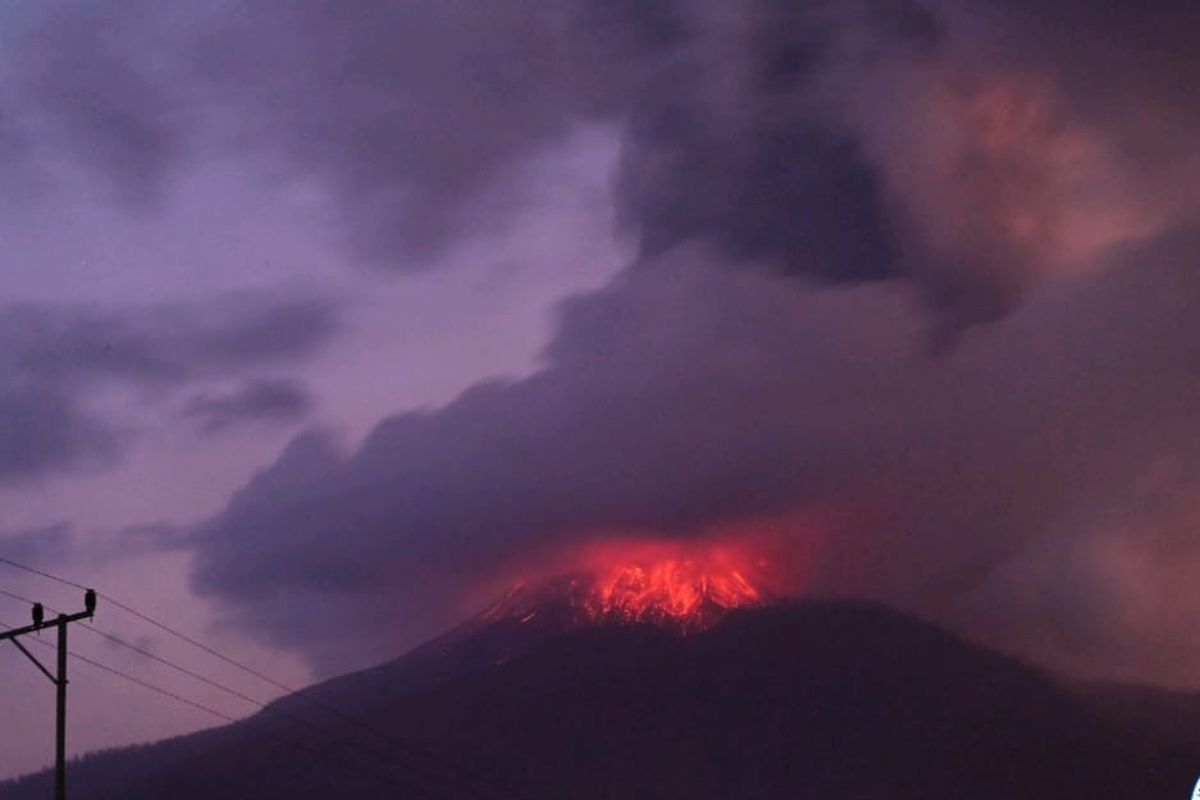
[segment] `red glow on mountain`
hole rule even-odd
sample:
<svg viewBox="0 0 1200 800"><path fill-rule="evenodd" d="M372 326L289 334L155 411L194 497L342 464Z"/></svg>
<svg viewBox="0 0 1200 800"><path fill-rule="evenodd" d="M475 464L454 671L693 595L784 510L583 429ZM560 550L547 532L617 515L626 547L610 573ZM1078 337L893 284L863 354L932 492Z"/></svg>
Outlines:
<svg viewBox="0 0 1200 800"><path fill-rule="evenodd" d="M759 605L764 596L736 566L726 560L701 557L668 557L658 560L621 563L597 575L584 597L584 608L595 621L612 620L630 622L671 623L687 630L702 629L731 609Z"/></svg>
<svg viewBox="0 0 1200 800"><path fill-rule="evenodd" d="M769 564L748 548L726 542L671 542L639 540L606 541L575 552L554 578L537 583L523 582L483 615L489 619L515 619L523 623L554 621L571 626L594 624L654 624L686 634L712 626L733 609L763 605L771 599L761 580Z"/></svg>

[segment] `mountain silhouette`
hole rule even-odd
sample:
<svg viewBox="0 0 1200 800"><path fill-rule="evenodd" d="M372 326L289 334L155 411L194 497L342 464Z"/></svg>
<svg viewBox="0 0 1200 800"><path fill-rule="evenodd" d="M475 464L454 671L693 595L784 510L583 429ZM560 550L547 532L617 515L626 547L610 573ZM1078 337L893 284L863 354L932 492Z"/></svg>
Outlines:
<svg viewBox="0 0 1200 800"><path fill-rule="evenodd" d="M841 799L1187 798L1200 765L1195 736L1179 736L1130 711L1126 694L1070 689L1046 674L895 611L861 603L815 602L733 610L712 627L687 635L646 624L564 625L564 611L545 598L533 617L521 602L521 615L487 614L391 662L317 685L239 723L150 745L90 755L69 765L70 796L79 800L226 800L230 798L519 798ZM50 775L45 772L0 786L0 800L50 797ZM357 721L328 713L333 707Z"/></svg>

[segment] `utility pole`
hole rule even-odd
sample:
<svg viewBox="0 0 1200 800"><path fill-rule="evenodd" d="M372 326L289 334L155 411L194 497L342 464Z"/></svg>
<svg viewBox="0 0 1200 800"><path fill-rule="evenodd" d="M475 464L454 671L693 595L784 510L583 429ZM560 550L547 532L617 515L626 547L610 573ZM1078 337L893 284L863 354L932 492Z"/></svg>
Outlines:
<svg viewBox="0 0 1200 800"><path fill-rule="evenodd" d="M85 610L74 614L59 614L51 620L44 619L44 609L41 603L34 604L32 611L32 625L0 632L0 641L9 640L56 686L56 745L55 800L65 800L65 774L66 752L65 748L67 667L67 627L69 623L91 618L94 614L96 603L96 592L90 589L84 593ZM52 627L57 628L57 672L53 674L31 653L21 643L17 637Z"/></svg>

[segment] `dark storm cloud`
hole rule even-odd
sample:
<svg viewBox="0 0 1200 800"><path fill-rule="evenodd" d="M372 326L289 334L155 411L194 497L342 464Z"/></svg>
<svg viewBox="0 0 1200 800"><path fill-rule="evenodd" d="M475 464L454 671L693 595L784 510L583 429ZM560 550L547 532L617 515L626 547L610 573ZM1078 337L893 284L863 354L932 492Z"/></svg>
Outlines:
<svg viewBox="0 0 1200 800"><path fill-rule="evenodd" d="M1081 234L1064 214L1081 193L1107 195L1126 186L1110 163L1128 155L1097 148L1086 179L1046 184L1038 178L1045 161L1067 157L1055 132L1084 111L1066 103L1035 130L1011 130L980 113L1021 60L1011 42L1069 27L1017 9L1001 15L984 4L944 6L907 0L793 3L762 0L747 4L512 0L485 4L308 0L304 2L226 3L201 12L130 2L104 10L70 4L55 12L22 11L11 51L30 54L19 85L27 114L83 160L122 177L129 195L151 196L191 147L231 146L272 168L312 175L331 190L347 246L364 259L406 271L428 267L449 243L503 227L525 203L524 161L566 137L581 122L610 124L625 145L618 190L622 219L650 257L699 235L737 259L763 259L790 273L854 282L912 274L955 321L973 321L1005 312L1042 274L1075 256ZM1033 86L1021 85L998 105L1046 102ZM1044 64L1044 72L1068 85L1067 60Z"/></svg>
<svg viewBox="0 0 1200 800"><path fill-rule="evenodd" d="M7 40L22 121L44 132L47 145L59 145L110 177L128 197L152 198L190 149L228 147L257 156L269 171L279 167L316 177L333 192L348 247L365 258L398 269L419 269L460 234L501 227L523 203L517 163L568 136L576 122L613 114L626 103L632 81L647 54L667 45L661 25L672 16L666 3L611 3L502 0L485 4L363 1L348 4L328 1L223 3L203 10L132 1L98 7L81 3L12 9L13 25Z"/></svg>
<svg viewBox="0 0 1200 800"><path fill-rule="evenodd" d="M8 50L26 67L16 71L17 129L33 128L124 183L128 195L152 197L187 153L217 145L252 154L268 168L311 174L332 191L347 246L367 260L399 269L427 268L449 243L504 226L524 203L523 161L565 137L580 122L611 124L625 145L618 190L622 218L650 257L699 235L737 259L763 259L788 272L844 282L913 276L954 326L1002 315L1049 275L1078 272L1112 241L1194 220L1196 169L1189 155L1196 115L1186 98L1196 14L1175 4L1159 13L1129 4L939 3L910 0L720 3L507 0L485 4L307 0L303 2L223 3L202 11L128 1L100 11L89 5L21 8Z"/></svg>
<svg viewBox="0 0 1200 800"><path fill-rule="evenodd" d="M335 330L336 303L324 299L231 295L209 303L177 304L117 310L79 305L18 304L0 308L0 427L0 483L19 482L64 469L102 465L116 457L130 433L125 424L101 414L91 401L106 388L120 386L168 391L200 380L238 375L265 365L294 362L312 354Z"/></svg>
<svg viewBox="0 0 1200 800"><path fill-rule="evenodd" d="M360 254L400 268L419 268L422 258L460 232L495 225L511 211L512 198L482 198L481 191L492 182L503 182L509 164L566 133L572 99L568 90L569 75L556 31L562 14L555 3L504 1L484 4L370 2L349 4L321 1L250 3L219 22L212 38L200 47L201 70L245 120L250 145L326 180L339 197L349 245Z"/></svg>
<svg viewBox="0 0 1200 800"><path fill-rule="evenodd" d="M888 215L877 169L861 151L856 139L815 106L814 95L831 61L844 57L836 38L839 23L827 4L760 3L744 5L741 15L710 8L691 38L657 66L633 104L620 185L625 219L640 234L645 255L654 255L699 235L724 247L733 257L770 259L790 272L847 281L887 278L904 271L895 232ZM882 47L916 55L937 48L939 36L936 19L915 4L903 2L871 3L866 27Z"/></svg>
<svg viewBox="0 0 1200 800"><path fill-rule="evenodd" d="M293 379L251 379L234 391L223 393L200 393L188 401L183 410L184 417L197 420L201 430L206 433L217 433L243 423L293 421L302 417L309 411L311 400L304 387Z"/></svg>
<svg viewBox="0 0 1200 800"><path fill-rule="evenodd" d="M0 310L0 366L46 380L67 381L103 377L151 383L170 383L208 374L308 356L334 332L336 303L320 298L279 299L256 295L229 295L210 303L167 304L131 310L111 310L84 306L14 305Z"/></svg>
<svg viewBox="0 0 1200 800"><path fill-rule="evenodd" d="M27 480L60 470L108 463L117 452L122 438L117 430L87 412L74 392L57 385L0 378L0 425L4 429L0 441L0 485Z"/></svg>
<svg viewBox="0 0 1200 800"><path fill-rule="evenodd" d="M154 6L131 3L101 12L71 6L23 28L16 52L32 51L24 87L32 109L85 161L121 177L129 194L148 195L163 182L191 139L229 138L267 163L314 175L334 191L347 245L363 258L400 269L423 269L442 248L462 237L502 227L524 203L520 162L562 139L580 122L603 121L617 126L626 143L621 185L625 221L651 255L701 234L741 257L769 257L789 271L848 281L886 277L903 270L875 171L853 138L812 102L813 83L830 61L838 61L836 4L753 3L735 9L721 3L506 0L479 4L310 1L224 4L209 14L189 13L191 36L179 39L185 25ZM881 46L919 51L936 46L937 27L931 14L904 0L873 0L855 7Z"/></svg>
<svg viewBox="0 0 1200 800"><path fill-rule="evenodd" d="M790 271L849 281L885 277L902 270L874 167L864 159L851 135L829 124L807 96L829 53L831 22L817 5L793 10L775 2L734 9L720 3L544 3L522 0L478 7L453 4L385 3L252 5L207 42L202 60L206 73L241 109L265 152L281 152L293 167L317 172L339 191L350 245L359 253L401 268L416 268L446 242L503 224L522 199L513 165L588 119L609 120L621 124L626 147L621 183L623 217L651 255L701 234L741 256L770 257ZM937 29L929 15L902 1L870 4L879 39L891 47L934 47Z"/></svg>

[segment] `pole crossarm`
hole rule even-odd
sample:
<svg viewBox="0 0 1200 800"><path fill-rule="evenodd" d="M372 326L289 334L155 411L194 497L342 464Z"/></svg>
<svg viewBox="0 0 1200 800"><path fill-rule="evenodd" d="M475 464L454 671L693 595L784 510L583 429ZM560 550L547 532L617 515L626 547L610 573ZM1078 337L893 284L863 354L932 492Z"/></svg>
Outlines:
<svg viewBox="0 0 1200 800"><path fill-rule="evenodd" d="M49 620L44 618L44 605L35 602L32 609L32 624L6 631L0 631L0 641L9 640L56 686L55 800L65 800L66 734L66 691L68 683L67 674L67 631L70 623L93 618L98 594L93 589L86 589L84 597L85 610L71 614L58 614ZM40 631L55 627L57 634L57 674L53 674L21 644L18 637Z"/></svg>
<svg viewBox="0 0 1200 800"><path fill-rule="evenodd" d="M28 634L77 621L94 617L93 609L68 615L62 615L37 623L6 631L0 631L0 641Z"/></svg>

